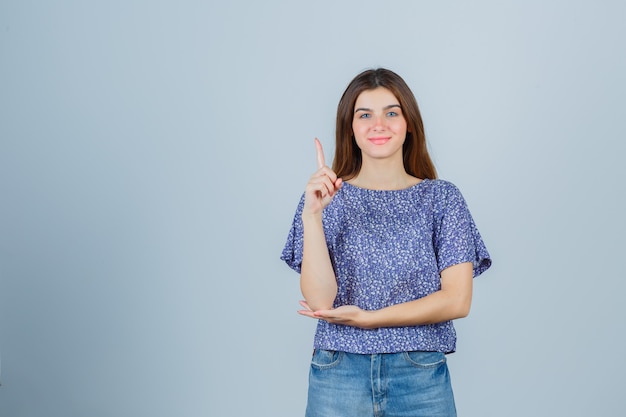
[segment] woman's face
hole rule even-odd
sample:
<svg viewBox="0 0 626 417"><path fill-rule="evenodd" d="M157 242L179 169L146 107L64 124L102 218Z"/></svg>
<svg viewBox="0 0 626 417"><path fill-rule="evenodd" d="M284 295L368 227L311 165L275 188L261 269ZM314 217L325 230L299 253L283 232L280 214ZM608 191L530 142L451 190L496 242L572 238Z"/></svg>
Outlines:
<svg viewBox="0 0 626 417"><path fill-rule="evenodd" d="M407 132L407 124L398 100L388 89L381 87L371 90L367 90L361 93L356 100L353 117L352 128L357 145L361 150L364 162L367 158L380 159L398 157L402 162L402 148Z"/></svg>

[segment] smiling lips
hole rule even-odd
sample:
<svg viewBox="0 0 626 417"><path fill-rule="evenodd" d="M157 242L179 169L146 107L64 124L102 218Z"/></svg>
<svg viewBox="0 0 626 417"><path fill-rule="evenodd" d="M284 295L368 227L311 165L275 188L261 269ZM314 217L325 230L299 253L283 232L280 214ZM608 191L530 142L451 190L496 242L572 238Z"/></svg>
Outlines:
<svg viewBox="0 0 626 417"><path fill-rule="evenodd" d="M388 142L391 138L392 137L375 137L371 138L368 138L369 141L375 145L383 145Z"/></svg>

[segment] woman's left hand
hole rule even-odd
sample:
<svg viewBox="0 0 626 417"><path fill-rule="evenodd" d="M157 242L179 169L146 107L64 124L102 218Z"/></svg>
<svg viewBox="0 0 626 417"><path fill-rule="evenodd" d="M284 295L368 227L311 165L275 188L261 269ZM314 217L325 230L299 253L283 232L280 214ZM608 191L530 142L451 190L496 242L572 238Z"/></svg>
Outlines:
<svg viewBox="0 0 626 417"><path fill-rule="evenodd" d="M312 311L306 301L302 300L300 304L305 310L299 310L298 313L311 318L323 320L334 324L345 325L362 328L371 328L368 319L372 312L367 311L353 305L345 305L333 309Z"/></svg>

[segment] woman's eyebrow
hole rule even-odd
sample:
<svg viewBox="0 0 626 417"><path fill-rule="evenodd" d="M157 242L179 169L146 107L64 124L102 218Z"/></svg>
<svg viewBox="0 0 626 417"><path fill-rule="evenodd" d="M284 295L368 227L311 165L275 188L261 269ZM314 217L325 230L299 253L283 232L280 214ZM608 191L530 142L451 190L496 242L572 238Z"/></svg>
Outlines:
<svg viewBox="0 0 626 417"><path fill-rule="evenodd" d="M391 108L395 108L396 107L400 108L402 107L398 104L391 104L384 107L383 106L383 110L387 110ZM356 113L360 111L371 112L372 110L373 109L365 108L358 108L356 109L355 109L354 113Z"/></svg>

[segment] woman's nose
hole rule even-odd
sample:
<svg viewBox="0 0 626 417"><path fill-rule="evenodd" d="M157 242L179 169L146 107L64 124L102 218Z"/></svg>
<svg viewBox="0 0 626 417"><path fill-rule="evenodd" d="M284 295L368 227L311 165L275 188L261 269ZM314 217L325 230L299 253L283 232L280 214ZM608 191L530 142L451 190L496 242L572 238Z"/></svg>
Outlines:
<svg viewBox="0 0 626 417"><path fill-rule="evenodd" d="M381 116L374 116L374 126L372 126L376 129L380 129L384 127L384 118Z"/></svg>

